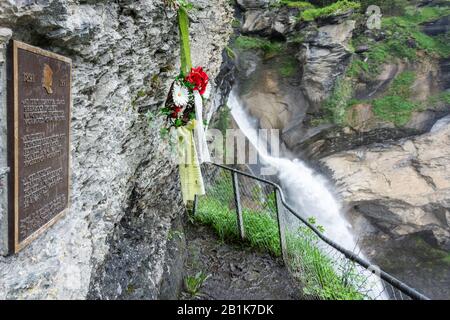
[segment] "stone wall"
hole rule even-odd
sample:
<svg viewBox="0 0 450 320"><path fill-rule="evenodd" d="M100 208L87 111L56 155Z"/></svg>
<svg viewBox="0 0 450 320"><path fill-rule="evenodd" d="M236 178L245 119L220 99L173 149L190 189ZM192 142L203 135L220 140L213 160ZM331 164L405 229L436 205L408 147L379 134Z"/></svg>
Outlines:
<svg viewBox="0 0 450 320"><path fill-rule="evenodd" d="M168 155L168 146L159 136L160 119L156 119L149 126L142 114L148 110L155 111L164 101L171 79L178 71L178 38L175 12L165 7L162 0L122 0L113 2L101 0L38 0L10 1L0 2L0 49L11 33L13 38L68 56L73 60L72 160L72 205L69 213L42 236L17 255L0 258L0 299L85 299L90 289L100 293L99 282L94 287L93 282L104 269L106 256L111 257L111 244L121 240L124 221L133 220L135 241L129 244L142 249L138 255L128 255L128 262L131 266L134 259L145 260L145 272L139 276L146 289L146 294L140 297L157 298L167 257L167 245L172 224L184 211L180 194L177 168ZM227 0L197 0L192 2L196 8L191 15L193 21L191 27L194 65L206 66L213 79L220 69L222 53L231 31L232 10ZM0 51L0 78L3 86L3 56ZM122 246L122 257L134 248ZM119 293L130 288L121 288L119 283L114 289ZM0 161L5 152L2 140ZM0 102L4 98L0 88ZM0 131L4 123L3 112Z"/></svg>
<svg viewBox="0 0 450 320"><path fill-rule="evenodd" d="M5 254L8 242L7 234L8 230L7 215L6 217L7 207L7 198L8 194L7 192L8 178L7 173L9 169L7 161L7 143L6 139L7 129L7 124L6 120L7 116L6 105L6 88L4 85L0 85L0 255ZM0 26L0 84L6 83L6 43L11 36L12 33L10 29L2 28Z"/></svg>

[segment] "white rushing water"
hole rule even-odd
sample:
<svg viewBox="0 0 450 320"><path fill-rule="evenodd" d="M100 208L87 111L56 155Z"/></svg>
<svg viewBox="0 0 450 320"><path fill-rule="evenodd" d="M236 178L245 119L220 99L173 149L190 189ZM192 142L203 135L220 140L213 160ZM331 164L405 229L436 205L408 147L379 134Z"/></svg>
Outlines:
<svg viewBox="0 0 450 320"><path fill-rule="evenodd" d="M261 162L265 165L271 166L276 170L278 178L290 204L305 218L315 217L318 224L324 227L326 235L333 240L349 250L355 250L356 246L355 241L350 231L351 226L341 214L341 205L330 190L329 185L325 179L308 167L301 160L291 160L284 158L271 156L267 150L266 141L258 141L258 130L247 113L238 97L233 90L229 96L228 105L231 110L231 114L241 130L256 149L260 157Z"/></svg>
<svg viewBox="0 0 450 320"><path fill-rule="evenodd" d="M363 258L351 232L351 226L341 212L341 205L330 190L330 186L326 179L307 166L300 159L292 160L285 158L271 156L267 149L267 142L258 140L258 129L254 120L247 113L241 102L233 90L230 94L228 101L228 105L231 110L231 114L241 130L255 148L259 155L262 163L275 169L279 181L288 201L295 210L305 218L314 217L319 225L323 226L325 230L325 235L345 248L358 254ZM386 292L383 292L383 286L379 277L369 271L365 270L367 280L364 285L366 288L367 294L373 298L385 300L389 298Z"/></svg>

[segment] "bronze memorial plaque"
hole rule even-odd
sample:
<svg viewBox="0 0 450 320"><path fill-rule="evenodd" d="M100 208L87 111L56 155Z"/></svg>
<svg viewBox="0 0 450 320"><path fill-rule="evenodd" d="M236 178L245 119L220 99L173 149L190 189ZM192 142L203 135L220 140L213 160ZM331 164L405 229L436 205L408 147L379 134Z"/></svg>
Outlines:
<svg viewBox="0 0 450 320"><path fill-rule="evenodd" d="M11 41L9 49L8 78L8 119L9 159L11 170L9 230L10 236L10 251L15 253L23 248L55 222L69 208L70 192L70 138L71 96L71 59L16 41Z"/></svg>

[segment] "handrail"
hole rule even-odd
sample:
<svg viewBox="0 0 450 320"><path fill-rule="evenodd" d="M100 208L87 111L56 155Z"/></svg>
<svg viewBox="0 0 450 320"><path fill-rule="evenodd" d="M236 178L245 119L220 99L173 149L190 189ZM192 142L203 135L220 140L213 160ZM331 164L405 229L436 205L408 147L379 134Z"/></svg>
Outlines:
<svg viewBox="0 0 450 320"><path fill-rule="evenodd" d="M367 269L371 269L372 264L356 255L352 252L344 248L327 237L306 219L302 217L286 202L282 188L277 184L273 182L233 168L219 164L213 163L208 163L210 164L240 175L242 175L261 182L271 185L278 190L282 202L286 209L308 227L322 240L329 245L343 254L350 260L355 262ZM410 287L391 275L382 270L379 270L379 274L380 278L401 291L405 293L412 298L418 300L430 300L429 298ZM375 271L371 272L375 274Z"/></svg>

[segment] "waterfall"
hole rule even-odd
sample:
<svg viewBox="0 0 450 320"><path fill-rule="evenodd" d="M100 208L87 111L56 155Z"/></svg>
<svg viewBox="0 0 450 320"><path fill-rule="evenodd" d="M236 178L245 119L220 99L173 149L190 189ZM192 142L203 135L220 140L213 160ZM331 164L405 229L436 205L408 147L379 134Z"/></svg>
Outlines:
<svg viewBox="0 0 450 320"><path fill-rule="evenodd" d="M318 224L324 227L326 235L344 247L350 250L355 250L356 246L355 241L350 231L351 226L341 214L341 206L330 190L330 186L324 178L305 165L301 160L291 160L284 158L271 156L266 149L266 143L258 140L258 130L247 113L238 97L233 90L229 95L228 105L231 110L231 114L241 130L256 149L260 157L262 163L275 169L279 180L288 201L304 218L315 217Z"/></svg>
<svg viewBox="0 0 450 320"><path fill-rule="evenodd" d="M330 186L326 179L307 166L299 159L291 160L280 157L274 157L269 154L266 141L261 141L258 138L258 129L255 124L255 120L248 115L237 95L234 89L230 94L228 101L228 105L231 110L231 114L239 127L259 154L262 164L274 168L277 173L278 179L289 203L293 206L295 210L305 218L314 217L319 225L323 226L325 230L325 235L345 248L352 251L359 251L358 247L351 232L351 227L341 212L341 205L330 190ZM367 281L366 283L368 294L377 299L388 299L388 295L383 290L383 286L379 278L366 270ZM295 221L288 221L295 225Z"/></svg>
<svg viewBox="0 0 450 320"><path fill-rule="evenodd" d="M258 129L255 124L255 120L249 116L237 95L233 89L228 99L228 106L235 121L239 127L254 147L259 155L262 164L274 168L277 173L277 177L286 196L287 200L294 209L305 218L314 217L319 225L323 226L325 230L324 234L345 248L352 251L360 251L351 232L351 226L341 212L341 205L330 190L331 187L326 179L310 168L299 159L292 160L285 158L271 156L267 149L267 143L258 138ZM379 277L369 271L363 271L367 278L365 284L367 293L375 299L389 299L388 294L384 291L384 287ZM285 219L289 222L295 224L294 220ZM364 257L361 253L360 256Z"/></svg>

